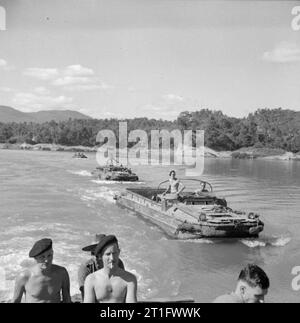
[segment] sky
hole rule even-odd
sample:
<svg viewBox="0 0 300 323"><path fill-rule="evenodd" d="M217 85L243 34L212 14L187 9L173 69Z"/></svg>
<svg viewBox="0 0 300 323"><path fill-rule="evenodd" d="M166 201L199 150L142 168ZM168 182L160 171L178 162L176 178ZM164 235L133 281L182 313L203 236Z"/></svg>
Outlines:
<svg viewBox="0 0 300 323"><path fill-rule="evenodd" d="M5 30L0 30L0 105L7 105L25 112L55 109L70 109L81 112L95 118L126 118L143 117L173 120L183 111L193 111L203 109L220 110L228 116L243 117L260 108L280 108L300 111L300 21L300 1L247 1L162 0L0 0L0 27L5 12Z"/></svg>

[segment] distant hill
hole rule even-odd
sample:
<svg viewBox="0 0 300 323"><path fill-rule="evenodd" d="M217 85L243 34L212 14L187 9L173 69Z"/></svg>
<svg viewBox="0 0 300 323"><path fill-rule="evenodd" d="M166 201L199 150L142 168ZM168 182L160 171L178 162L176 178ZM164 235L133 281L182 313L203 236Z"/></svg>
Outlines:
<svg viewBox="0 0 300 323"><path fill-rule="evenodd" d="M10 107L4 106L0 106L0 122L6 123L9 122L28 122L32 121L32 117L26 113L19 111Z"/></svg>
<svg viewBox="0 0 300 323"><path fill-rule="evenodd" d="M31 122L42 123L53 120L58 122L61 121L66 121L70 119L90 119L92 118L76 111L68 110L53 110L43 111L28 113L22 112L13 108L5 106L0 106L0 122L6 123L11 122L17 122L15 123L24 122Z"/></svg>

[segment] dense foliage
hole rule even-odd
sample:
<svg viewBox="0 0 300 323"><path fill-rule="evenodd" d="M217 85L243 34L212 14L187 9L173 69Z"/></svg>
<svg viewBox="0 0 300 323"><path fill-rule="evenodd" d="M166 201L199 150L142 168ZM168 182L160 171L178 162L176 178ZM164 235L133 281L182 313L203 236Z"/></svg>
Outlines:
<svg viewBox="0 0 300 323"><path fill-rule="evenodd" d="M101 130L106 129L112 130L118 139L119 121L127 121L128 128L128 132L135 129L145 130L150 138L150 131L165 129L171 131L175 129L186 130L205 130L205 145L216 150L235 150L244 147L258 147L279 148L294 152L300 151L300 112L280 109L263 109L259 110L245 118L241 119L226 116L220 111L211 111L206 109L190 112L189 111L181 112L176 121L168 121L143 118L127 119L123 120L113 119L92 119L82 120L70 119L64 122L57 122L53 121L40 124L38 123L0 123L0 142L17 143L25 142L30 144L39 143L51 143L63 145L72 145L95 146L97 133Z"/></svg>

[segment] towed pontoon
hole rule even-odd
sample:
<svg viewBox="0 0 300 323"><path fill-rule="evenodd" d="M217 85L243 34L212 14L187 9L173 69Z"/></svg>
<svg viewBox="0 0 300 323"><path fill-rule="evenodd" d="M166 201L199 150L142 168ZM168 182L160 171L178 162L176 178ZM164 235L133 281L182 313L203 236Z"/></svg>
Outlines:
<svg viewBox="0 0 300 323"><path fill-rule="evenodd" d="M215 238L222 237L257 237L264 227L264 223L259 218L258 214L235 211L228 207L225 199L219 198L213 194L212 186L207 182L199 180L192 180L201 184L197 189L189 192L183 192L175 199L166 199L161 195L165 190L160 186L168 181L163 182L156 188L147 187L139 188L127 188L125 192L115 194L116 204L136 212L144 218L157 225L173 238L186 239L208 237Z"/></svg>

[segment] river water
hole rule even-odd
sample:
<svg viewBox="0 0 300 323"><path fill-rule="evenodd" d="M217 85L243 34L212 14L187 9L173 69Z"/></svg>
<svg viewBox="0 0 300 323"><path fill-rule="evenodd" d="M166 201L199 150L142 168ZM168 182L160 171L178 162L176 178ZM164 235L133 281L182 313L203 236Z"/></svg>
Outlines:
<svg viewBox="0 0 300 323"><path fill-rule="evenodd" d="M0 301L6 301L12 297L15 276L24 268L29 265L28 252L35 241L44 237L53 238L54 262L67 268L71 281L71 294L78 293L76 275L79 264L90 256L80 249L93 241L96 233L114 234L118 237L121 250L121 257L127 269L135 274L138 280L138 299L162 297L193 298L198 302L210 302L219 295L232 291L241 268L248 262L254 262L263 268L269 276L271 284L266 300L270 302L300 302L300 292L292 289L292 269L300 264L300 162L287 161L212 159L205 159L205 169L202 178L212 184L217 195L225 197L232 208L259 213L265 224L265 229L258 239L232 239L222 240L202 239L190 241L171 240L157 227L143 220L132 212L119 208L114 204L113 193L124 190L126 186L156 185L168 177L168 171L174 167L150 166L137 166L132 169L139 174L141 182L134 184L102 182L95 180L90 173L97 165L94 153L87 154L88 159L72 159L72 153L62 152L51 152L0 150ZM175 166L179 178L184 176L184 169Z"/></svg>

